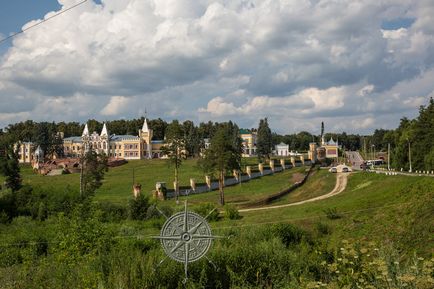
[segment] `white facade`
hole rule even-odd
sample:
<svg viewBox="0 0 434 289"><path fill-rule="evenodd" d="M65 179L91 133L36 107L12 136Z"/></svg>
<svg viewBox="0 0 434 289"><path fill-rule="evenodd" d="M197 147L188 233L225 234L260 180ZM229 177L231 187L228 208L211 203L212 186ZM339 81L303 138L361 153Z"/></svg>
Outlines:
<svg viewBox="0 0 434 289"><path fill-rule="evenodd" d="M290 155L289 149L289 145L284 143L281 143L275 146L275 151L277 156L286 156Z"/></svg>

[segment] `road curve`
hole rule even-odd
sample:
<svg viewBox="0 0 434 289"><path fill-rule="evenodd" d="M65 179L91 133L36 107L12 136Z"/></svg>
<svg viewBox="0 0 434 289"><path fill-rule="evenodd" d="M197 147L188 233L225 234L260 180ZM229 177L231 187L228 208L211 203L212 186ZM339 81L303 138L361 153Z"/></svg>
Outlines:
<svg viewBox="0 0 434 289"><path fill-rule="evenodd" d="M246 212L264 210L275 209L293 206L301 205L307 203L325 199L329 198L338 194L345 190L347 183L347 181L348 173L337 173L336 184L333 190L326 194L310 199L293 203L288 204L271 206L254 208L246 209L240 209L239 212Z"/></svg>

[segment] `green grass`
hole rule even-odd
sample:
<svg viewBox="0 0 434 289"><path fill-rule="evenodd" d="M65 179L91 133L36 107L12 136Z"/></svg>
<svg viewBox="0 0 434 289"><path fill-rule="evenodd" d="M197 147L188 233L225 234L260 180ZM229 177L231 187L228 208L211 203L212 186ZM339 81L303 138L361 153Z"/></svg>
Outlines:
<svg viewBox="0 0 434 289"><path fill-rule="evenodd" d="M294 222L312 230L317 222L321 222L331 226L333 233L329 237L331 243L336 243L343 238L365 238L382 242L394 242L398 248L412 248L417 251L434 253L433 248L427 241L431 239L434 234L434 186L434 178L426 177L386 176L382 174L362 173L353 173L349 179L347 189L339 195L323 200L297 206L268 210L246 212L242 213L243 219L235 221L226 220L215 226L214 230L218 231L218 227L256 226L278 222ZM324 210L334 208L342 215L342 219L332 220L327 219ZM311 182L316 182L314 177ZM305 190L304 186L300 190ZM317 177L321 177L320 173Z"/></svg>
<svg viewBox="0 0 434 289"><path fill-rule="evenodd" d="M297 202L312 198L329 193L334 188L336 181L336 174L331 173L323 169L318 171L314 171L303 186L283 197L279 199L272 203L274 205L285 204Z"/></svg>
<svg viewBox="0 0 434 289"><path fill-rule="evenodd" d="M292 178L294 174L300 174L305 172L306 167L299 167L287 170L271 175L266 176L243 183L240 185L236 185L224 188L225 202L229 204L240 205L253 201L258 200L279 192L293 184ZM219 191L213 191L211 192L188 196L189 203L196 204L206 202L217 203L219 199ZM183 196L181 200L186 199Z"/></svg>
<svg viewBox="0 0 434 289"><path fill-rule="evenodd" d="M110 168L106 174L102 185L96 192L95 200L125 204L132 195L132 188L133 182L142 184L142 192L148 194L155 189L156 182L166 182L167 188L173 189L174 170L172 166L169 166L166 160L152 159L154 160L131 160L126 164L118 167ZM304 173L305 167L291 169L277 173L271 176L267 176L244 183L243 184L225 188L226 200L230 203L240 204L245 202L259 199L278 192L288 187L292 184L291 178L294 173ZM79 191L79 174L71 174L55 176L44 176L34 173L29 165L22 165L21 170L23 184L28 184L42 189L48 192L61 193L65 191ZM197 184L205 183L204 173L197 167L196 160L185 160L179 171L179 176L180 186L190 186L190 178L194 178ZM193 203L204 202L210 202L217 203L218 199L218 192L212 190L212 192L190 196L189 198ZM243 160L243 164L256 164L257 158L247 158Z"/></svg>

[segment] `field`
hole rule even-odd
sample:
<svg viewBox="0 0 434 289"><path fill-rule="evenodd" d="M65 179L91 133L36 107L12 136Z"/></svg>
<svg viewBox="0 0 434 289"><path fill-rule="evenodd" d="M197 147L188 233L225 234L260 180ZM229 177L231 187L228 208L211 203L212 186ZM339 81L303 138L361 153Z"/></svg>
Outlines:
<svg viewBox="0 0 434 289"><path fill-rule="evenodd" d="M165 218L152 217L146 220L132 220L124 216L113 219L105 217L104 213L127 208L131 196L132 172L134 168L135 181L142 183L145 192L152 190L157 179L169 183L173 174L164 161L149 162L138 161L110 170L103 185L98 191L93 202L78 205L68 213L53 214L43 221L24 216L17 217L9 224L0 224L0 288L184 288L369 288L426 288L432 288L434 275L432 264L434 227L434 178L426 177L391 176L364 172L350 173L346 190L340 194L324 200L290 207L240 213L242 218L232 220L227 217L224 208L218 207L221 211L220 218L210 222L214 235L229 237L216 240L208 254L214 265L204 259L189 266L190 278L186 286L182 285L183 267L174 261L165 261L157 271L155 265L165 257L159 243L149 236L158 235ZM260 199L286 188L305 173L305 168L296 168L224 189L227 203L235 206L253 200ZM334 187L336 175L324 170L314 170L306 184L270 205L292 203L328 193ZM67 175L55 177L43 177L34 174L26 167L22 169L24 182L55 194L62 194L66 191L74 191L78 183L78 175ZM204 203L217 204L218 191L185 197L194 211ZM192 161L187 161L181 171L181 183L186 184L191 176L199 178L203 175ZM156 203L162 210L181 211L184 205L170 200Z"/></svg>
<svg viewBox="0 0 434 289"><path fill-rule="evenodd" d="M139 161L130 161L125 165L109 169L105 176L102 187L97 190L95 200L102 201L109 201L114 203L125 204L132 195L132 188L133 182L141 183L143 193L150 193L155 187L155 182L166 182L168 188L173 188L173 168L168 165L167 161L163 160L141 160ZM256 200L289 187L294 182L293 175L305 173L305 167L295 168L269 176L265 176L242 184L226 188L225 193L227 202L237 204L241 204L248 201ZM43 176L34 173L29 165L24 165L21 170L24 184L28 184L33 186L37 186L48 192L55 192L62 193L66 191L70 191L78 193L79 183L79 174L71 174L55 176ZM180 186L188 186L190 183L190 178L195 178L197 183L205 183L204 173L196 166L196 160L185 160L179 171L179 176ZM212 192L188 196L192 203L205 202L216 202L218 199L218 192L214 191ZM243 165L253 165L257 162L255 158L243 159Z"/></svg>

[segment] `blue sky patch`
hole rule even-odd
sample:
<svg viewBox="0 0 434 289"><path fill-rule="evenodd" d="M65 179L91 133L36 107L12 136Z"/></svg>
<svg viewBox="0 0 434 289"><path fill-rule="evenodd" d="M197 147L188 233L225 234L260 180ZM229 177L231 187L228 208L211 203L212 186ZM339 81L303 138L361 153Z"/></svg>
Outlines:
<svg viewBox="0 0 434 289"><path fill-rule="evenodd" d="M391 20L382 22L381 28L385 30L396 30L402 28L407 28L411 26L414 23L415 19L416 18L398 18Z"/></svg>

